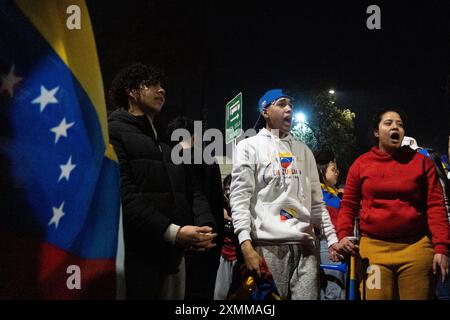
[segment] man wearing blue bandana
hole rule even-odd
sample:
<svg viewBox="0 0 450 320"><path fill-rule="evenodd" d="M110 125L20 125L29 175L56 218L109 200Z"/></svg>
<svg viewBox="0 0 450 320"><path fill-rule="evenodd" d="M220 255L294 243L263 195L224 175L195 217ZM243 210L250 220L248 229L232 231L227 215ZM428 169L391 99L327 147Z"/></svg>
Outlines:
<svg viewBox="0 0 450 320"><path fill-rule="evenodd" d="M235 232L238 237L247 268L260 276L261 264L264 259L280 294L283 299L301 300L306 299L319 299L319 267L314 244L315 237L313 229L315 226L323 229L328 242L331 260L337 261L341 257L337 250L337 238L323 199L315 160L313 154L307 146L290 135L293 112L292 98L280 89L272 89L265 93L259 102L259 109L266 126L255 136L241 141L237 146L235 159L233 165L231 189L231 207Z"/></svg>

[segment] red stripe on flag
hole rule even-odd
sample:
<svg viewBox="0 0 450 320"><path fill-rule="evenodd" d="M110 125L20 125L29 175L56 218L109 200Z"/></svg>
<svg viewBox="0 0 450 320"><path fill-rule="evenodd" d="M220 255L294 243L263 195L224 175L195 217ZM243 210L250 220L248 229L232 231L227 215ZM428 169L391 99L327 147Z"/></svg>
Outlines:
<svg viewBox="0 0 450 320"><path fill-rule="evenodd" d="M115 261L111 259L83 259L72 255L50 244L37 241L31 238L20 237L4 230L0 230L0 299L115 299L116 293L116 282Z"/></svg>

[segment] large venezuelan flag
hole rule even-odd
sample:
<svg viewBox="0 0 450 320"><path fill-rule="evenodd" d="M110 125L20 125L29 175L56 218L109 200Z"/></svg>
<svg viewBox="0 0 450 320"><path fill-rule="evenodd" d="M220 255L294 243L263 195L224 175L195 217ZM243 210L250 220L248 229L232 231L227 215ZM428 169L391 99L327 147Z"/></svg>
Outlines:
<svg viewBox="0 0 450 320"><path fill-rule="evenodd" d="M117 160L108 140L106 112L103 87L94 39L87 8L83 1L74 0L2 1L0 6L0 298L15 299L68 299L115 298L116 284L115 260L117 252L120 201L119 194L119 178ZM81 29L69 30L66 25L68 17L67 8L74 4L80 9Z"/></svg>

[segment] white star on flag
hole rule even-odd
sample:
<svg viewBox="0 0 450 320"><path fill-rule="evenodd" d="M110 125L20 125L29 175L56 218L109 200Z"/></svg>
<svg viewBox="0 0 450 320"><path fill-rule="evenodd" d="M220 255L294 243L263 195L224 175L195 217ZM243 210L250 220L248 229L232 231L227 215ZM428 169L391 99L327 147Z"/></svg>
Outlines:
<svg viewBox="0 0 450 320"><path fill-rule="evenodd" d="M55 144L56 144L61 136L66 137L67 137L67 130L72 127L75 123L76 122L66 123L66 118L63 118L63 119L59 125L58 126L51 129L49 130L55 133Z"/></svg>
<svg viewBox="0 0 450 320"><path fill-rule="evenodd" d="M64 203L63 201L59 208L57 208L53 207L53 215L49 223L48 224L49 226L53 224L54 224L56 229L58 228L59 222L61 218L66 214L63 211Z"/></svg>
<svg viewBox="0 0 450 320"><path fill-rule="evenodd" d="M72 159L71 155L66 165L60 165L61 173L60 178L59 176L58 182L64 178L68 181L69 181L71 172L76 166L75 164L72 164Z"/></svg>
<svg viewBox="0 0 450 320"><path fill-rule="evenodd" d="M32 104L40 104L40 112L42 112L48 104L53 104L58 103L58 100L54 96L57 92L59 90L59 86L54 88L49 91L42 85L41 86L41 92L39 97L35 98L32 102Z"/></svg>
<svg viewBox="0 0 450 320"><path fill-rule="evenodd" d="M8 92L11 98L14 96L14 86L20 82L23 78L19 77L18 77L14 74L15 72L15 65L13 64L8 75L4 76L4 74L1 78L2 85L0 89L0 93L4 91Z"/></svg>

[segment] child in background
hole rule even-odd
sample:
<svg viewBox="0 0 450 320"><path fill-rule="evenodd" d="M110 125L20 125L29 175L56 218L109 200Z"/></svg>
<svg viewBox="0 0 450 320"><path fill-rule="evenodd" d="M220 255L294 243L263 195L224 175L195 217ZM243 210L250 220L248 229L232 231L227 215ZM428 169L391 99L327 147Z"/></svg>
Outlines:
<svg viewBox="0 0 450 320"><path fill-rule="evenodd" d="M322 191L323 197L332 222L336 229L338 211L341 203L341 197L339 197L339 191L336 186L338 181L339 173L337 166L335 157L332 151L328 150L321 150L315 154L315 155ZM333 270L321 270L321 292L320 296L321 300L345 300L345 283L346 275L341 272ZM320 229L320 235L318 236L320 253L320 264L334 264L329 258L327 242Z"/></svg>

